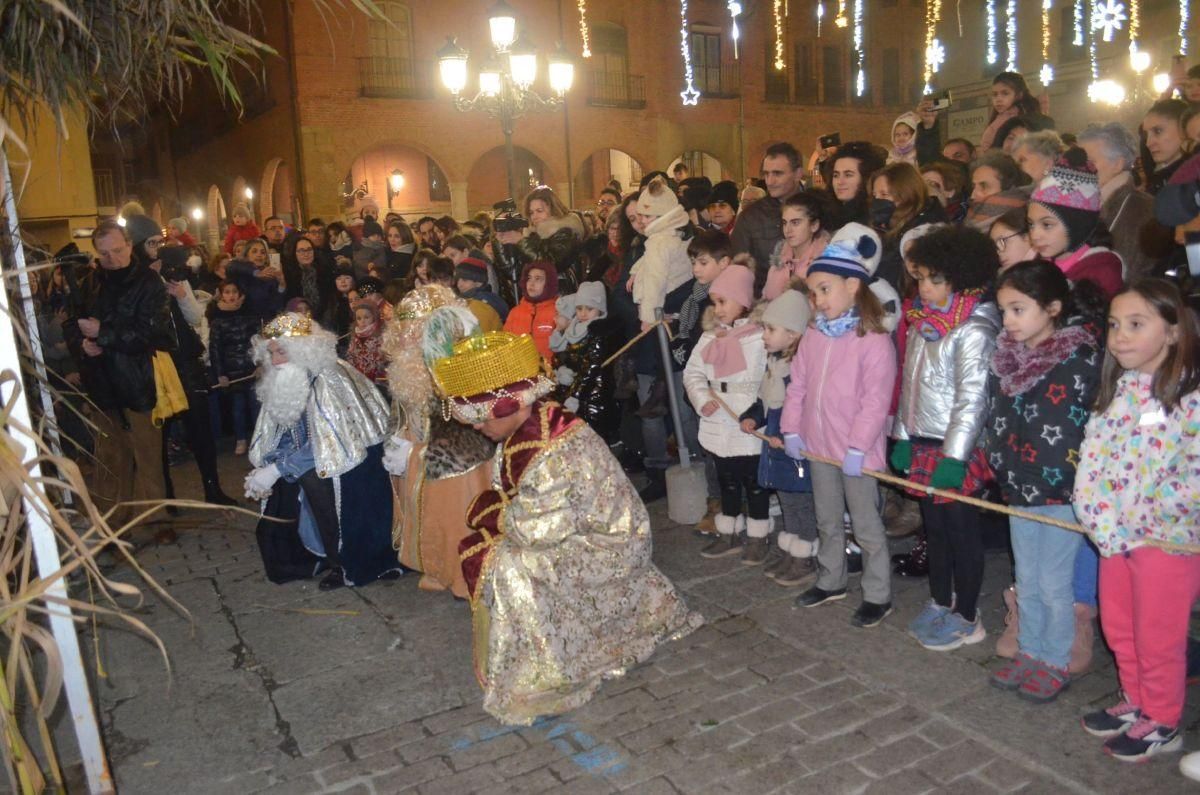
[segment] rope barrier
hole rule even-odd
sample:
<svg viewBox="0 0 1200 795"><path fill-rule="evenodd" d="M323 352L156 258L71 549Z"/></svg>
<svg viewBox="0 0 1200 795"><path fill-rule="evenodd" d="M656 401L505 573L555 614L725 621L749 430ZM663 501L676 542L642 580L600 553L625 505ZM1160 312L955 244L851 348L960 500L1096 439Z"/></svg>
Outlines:
<svg viewBox="0 0 1200 795"><path fill-rule="evenodd" d="M1049 525L1087 536L1087 531L1082 525L1067 522L1009 506L922 484L884 472L863 469L863 475L910 490L969 504L982 509L1000 513L1037 523ZM1193 554L1200 554L1200 545L1171 543L1154 539L1139 539L1142 544L1159 548L1166 551ZM806 450L801 454L809 460L841 468L842 462L814 454ZM740 419L717 394L711 392L713 400L740 425ZM742 431L758 438L769 444L773 438L756 430L748 431Z"/></svg>
<svg viewBox="0 0 1200 795"><path fill-rule="evenodd" d="M603 362L601 366L606 367L629 350L630 348L647 335L656 329L659 325L663 325L667 327L668 339L674 340L670 330L668 318L664 318L661 320L657 321L631 339Z"/></svg>

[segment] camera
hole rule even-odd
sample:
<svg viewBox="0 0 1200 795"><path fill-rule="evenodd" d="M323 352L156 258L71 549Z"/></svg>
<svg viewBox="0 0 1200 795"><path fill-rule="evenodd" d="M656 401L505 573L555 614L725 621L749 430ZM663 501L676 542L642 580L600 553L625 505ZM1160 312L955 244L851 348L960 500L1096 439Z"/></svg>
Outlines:
<svg viewBox="0 0 1200 795"><path fill-rule="evenodd" d="M509 213L517 213L518 209L515 201L513 198L509 197L493 204L492 208L494 212L498 214Z"/></svg>
<svg viewBox="0 0 1200 795"><path fill-rule="evenodd" d="M514 210L497 216L493 220L493 229L497 232L519 231L529 226L528 221Z"/></svg>
<svg viewBox="0 0 1200 795"><path fill-rule="evenodd" d="M951 90L946 90L939 96L934 99L931 109L935 111L945 110L951 106L952 102Z"/></svg>
<svg viewBox="0 0 1200 795"><path fill-rule="evenodd" d="M835 148L841 145L840 132L836 132L820 137L819 142L819 148L824 149Z"/></svg>

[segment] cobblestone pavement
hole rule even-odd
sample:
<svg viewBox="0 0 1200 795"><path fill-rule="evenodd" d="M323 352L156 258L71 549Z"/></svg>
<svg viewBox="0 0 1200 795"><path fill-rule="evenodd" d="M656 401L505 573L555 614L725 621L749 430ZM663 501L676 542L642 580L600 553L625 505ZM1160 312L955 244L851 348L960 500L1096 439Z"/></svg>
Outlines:
<svg viewBox="0 0 1200 795"><path fill-rule="evenodd" d="M857 630L848 623L859 596L854 576L849 600L807 611L790 606L797 590L783 589L735 559L704 560L691 530L670 525L664 501L653 505L656 561L710 622L690 637L662 647L648 663L605 685L591 703L572 713L523 728L504 727L483 712L470 664L469 608L444 593L421 592L415 577L323 594L311 583L274 586L264 580L249 518L210 514L182 519L179 543L142 549L139 560L192 612L192 625L152 598L137 612L171 651L171 676L150 643L126 631L104 630L96 645L107 674L95 687L117 783L123 793L531 793L535 792L752 793L1086 792L1181 791L1186 785L1173 756L1130 766L1108 759L1077 724L1080 713L1113 702L1117 683L1107 654L1053 705L1032 706L986 685L994 640L947 654L924 651L903 630L926 596L924 582L896 582L896 613L874 630ZM989 631L1003 626L999 594L1008 576L1007 557L991 552L983 601ZM1197 709L1186 714L1188 746L1197 747Z"/></svg>

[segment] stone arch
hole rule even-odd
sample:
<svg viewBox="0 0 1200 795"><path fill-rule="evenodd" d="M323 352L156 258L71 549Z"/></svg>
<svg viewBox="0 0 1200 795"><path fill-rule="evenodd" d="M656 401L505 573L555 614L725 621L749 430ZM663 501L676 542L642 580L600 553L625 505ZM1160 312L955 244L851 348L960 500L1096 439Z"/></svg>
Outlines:
<svg viewBox="0 0 1200 795"><path fill-rule="evenodd" d="M264 170L259 190L259 205L263 219L276 214L286 223L294 225L304 223L297 216L296 200L291 172L288 164L280 156L269 160Z"/></svg>
<svg viewBox="0 0 1200 795"><path fill-rule="evenodd" d="M493 204L507 197L508 191L505 149L502 145L486 150L476 158L467 178L467 207L472 211L491 208ZM514 198L520 208L525 195L537 185L548 185L555 188L556 192L562 193L555 181L557 175L545 160L529 149L522 146L514 146L514 155L518 196ZM567 196L560 195L564 202Z"/></svg>
<svg viewBox="0 0 1200 795"><path fill-rule="evenodd" d="M223 241L224 226L226 221L226 210L225 203L218 187L214 184L209 187L207 196L205 221L206 225L205 239L210 251L214 252L218 251Z"/></svg>
<svg viewBox="0 0 1200 795"><path fill-rule="evenodd" d="M632 153L617 147L608 147L594 151L582 160L574 176L574 192L579 206L586 206L587 200L595 198L610 179L616 178L621 184L622 193L627 192L639 184L645 169L641 161Z"/></svg>
<svg viewBox="0 0 1200 795"><path fill-rule="evenodd" d="M717 156L705 150L698 149L686 150L671 161L665 169L667 174L673 176L673 171L677 163L683 162L688 168L690 177L704 176L709 178L714 184L719 181L732 178L733 172L725 166Z"/></svg>
<svg viewBox="0 0 1200 795"><path fill-rule="evenodd" d="M451 200L450 178L441 163L423 147L404 141L383 141L375 144L359 152L347 167L338 200L342 213L357 217L358 210L372 198L384 213L390 210L405 215L443 215L450 212ZM391 176L397 169L404 175L399 191L393 191ZM353 195L365 182L366 188L365 196Z"/></svg>

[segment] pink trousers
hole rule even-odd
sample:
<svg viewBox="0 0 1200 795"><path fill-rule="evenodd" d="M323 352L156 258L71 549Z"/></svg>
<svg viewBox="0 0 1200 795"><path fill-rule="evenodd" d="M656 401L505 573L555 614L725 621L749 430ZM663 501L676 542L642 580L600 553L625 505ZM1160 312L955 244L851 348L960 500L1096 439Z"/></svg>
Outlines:
<svg viewBox="0 0 1200 795"><path fill-rule="evenodd" d="M1116 660L1120 684L1128 701L1141 708L1144 716L1162 725L1176 727L1181 719L1185 695L1187 633L1193 601L1200 595L1200 555L1171 555L1156 548L1140 547L1131 552L1101 558L1099 570L1099 610L1102 629Z"/></svg>

